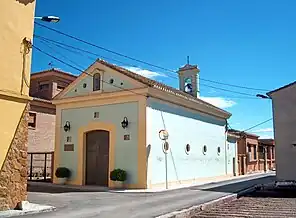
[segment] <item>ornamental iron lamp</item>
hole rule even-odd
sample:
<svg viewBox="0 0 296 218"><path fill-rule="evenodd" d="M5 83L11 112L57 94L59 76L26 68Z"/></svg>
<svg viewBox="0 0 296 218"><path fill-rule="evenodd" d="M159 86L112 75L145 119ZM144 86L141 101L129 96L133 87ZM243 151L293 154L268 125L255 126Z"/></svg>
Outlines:
<svg viewBox="0 0 296 218"><path fill-rule="evenodd" d="M64 126L64 131L66 132L70 131L70 122L68 121L67 120Z"/></svg>
<svg viewBox="0 0 296 218"><path fill-rule="evenodd" d="M127 117L124 117L123 121L121 122L122 128L125 128L123 129L127 128L129 123Z"/></svg>

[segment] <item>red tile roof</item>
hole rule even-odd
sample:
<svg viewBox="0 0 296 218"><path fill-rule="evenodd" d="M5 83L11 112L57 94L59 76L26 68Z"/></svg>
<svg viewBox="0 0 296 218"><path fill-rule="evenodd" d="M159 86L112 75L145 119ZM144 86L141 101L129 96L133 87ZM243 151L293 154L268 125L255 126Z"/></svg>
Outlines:
<svg viewBox="0 0 296 218"><path fill-rule="evenodd" d="M202 104L220 111L221 112L225 113L231 116L231 113L228 112L209 103L193 96L182 91L172 87L159 82L140 75L130 71L126 69L112 64L100 59L97 59L97 62L102 64L123 74L144 84L150 87L156 88L169 93L174 94L177 96L187 99L187 100Z"/></svg>
<svg viewBox="0 0 296 218"><path fill-rule="evenodd" d="M79 77L78 76L71 74L73 73L66 72L56 68L51 68L53 69L50 69L38 72L32 73L31 72L31 77L32 77L42 74L54 72L65 75L75 78Z"/></svg>

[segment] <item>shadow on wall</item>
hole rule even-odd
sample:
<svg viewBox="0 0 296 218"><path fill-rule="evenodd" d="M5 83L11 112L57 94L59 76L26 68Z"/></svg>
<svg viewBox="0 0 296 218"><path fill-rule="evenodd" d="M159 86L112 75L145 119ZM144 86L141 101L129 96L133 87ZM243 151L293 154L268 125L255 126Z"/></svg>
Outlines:
<svg viewBox="0 0 296 218"><path fill-rule="evenodd" d="M150 155L151 149L151 145L149 144L146 148L146 161L147 163Z"/></svg>
<svg viewBox="0 0 296 218"><path fill-rule="evenodd" d="M273 182L276 180L276 177L272 175L273 176L267 176L262 178L258 178L242 181L238 181L241 179L238 179L234 180L231 184L227 184L223 185L224 182L218 182L217 184L213 183L191 188L189 189L194 190L198 190L214 192L231 193L236 193L242 190L250 187L256 185L265 184ZM229 181L228 181L224 183L229 183Z"/></svg>
<svg viewBox="0 0 296 218"><path fill-rule="evenodd" d="M15 0L18 2L22 4L27 5L34 2L36 0Z"/></svg>

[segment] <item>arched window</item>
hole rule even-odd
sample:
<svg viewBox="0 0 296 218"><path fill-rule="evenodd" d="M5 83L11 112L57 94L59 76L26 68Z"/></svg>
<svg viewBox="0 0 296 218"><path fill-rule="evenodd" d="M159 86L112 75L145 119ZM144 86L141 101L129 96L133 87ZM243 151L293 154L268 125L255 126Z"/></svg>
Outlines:
<svg viewBox="0 0 296 218"><path fill-rule="evenodd" d="M101 90L100 89L100 82L101 78L100 80L101 75L99 73L95 73L93 76L93 91Z"/></svg>

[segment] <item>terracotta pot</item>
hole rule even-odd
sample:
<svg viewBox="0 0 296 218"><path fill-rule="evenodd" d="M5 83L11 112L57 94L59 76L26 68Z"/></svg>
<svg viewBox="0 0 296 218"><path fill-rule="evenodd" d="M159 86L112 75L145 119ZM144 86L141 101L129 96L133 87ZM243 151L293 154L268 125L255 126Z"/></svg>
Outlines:
<svg viewBox="0 0 296 218"><path fill-rule="evenodd" d="M68 178L59 178L57 179L58 183L58 184L63 185L66 183L67 179Z"/></svg>
<svg viewBox="0 0 296 218"><path fill-rule="evenodd" d="M113 181L114 183L114 187L117 189L122 189L124 187L124 183L121 181Z"/></svg>

